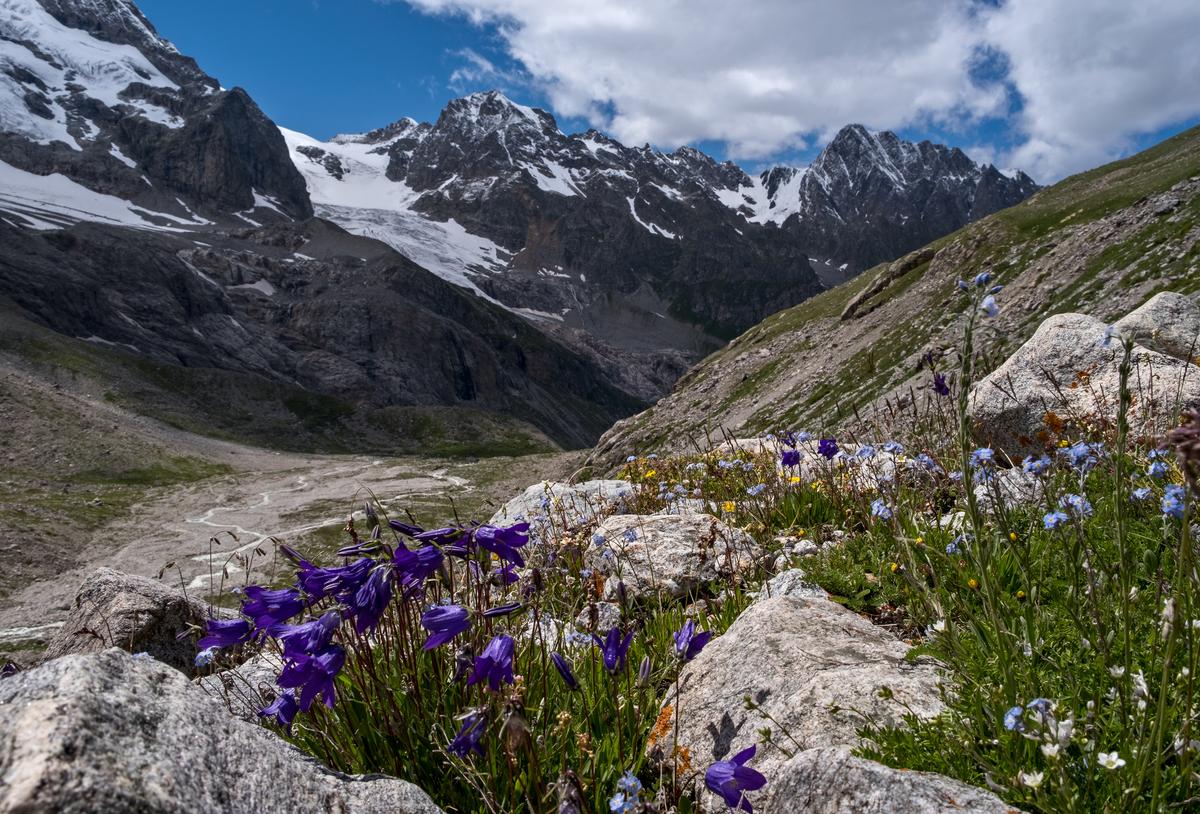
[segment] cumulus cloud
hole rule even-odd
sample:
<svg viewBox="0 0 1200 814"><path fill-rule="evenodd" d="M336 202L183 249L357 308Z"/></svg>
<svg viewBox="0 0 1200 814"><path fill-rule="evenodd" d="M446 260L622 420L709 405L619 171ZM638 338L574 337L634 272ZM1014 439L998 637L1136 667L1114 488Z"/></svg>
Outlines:
<svg viewBox="0 0 1200 814"><path fill-rule="evenodd" d="M1008 0L998 7L969 0L852 0L838 4L809 0L759 0L742 4L720 0L406 0L426 13L461 15L473 23L494 28L507 52L560 115L582 117L623 141L671 146L702 140L724 141L732 158L759 159L824 139L850 121L877 128L931 125L966 133L985 118L1008 118L1010 149L998 158L1048 180L1117 155L1133 135L1154 130L1200 112L1200 51L1191 40L1200 28L1200 4L1192 0ZM487 68L469 56L461 71L480 72Z"/></svg>
<svg viewBox="0 0 1200 814"><path fill-rule="evenodd" d="M1008 56L1010 80L1025 102L1014 123L1023 140L1005 159L1039 177L1054 178L1110 160L1128 149L1132 137L1156 131L1200 114L1200 49L1195 38L1200 29L1200 3L1190 0L1012 0L986 17L985 37Z"/></svg>

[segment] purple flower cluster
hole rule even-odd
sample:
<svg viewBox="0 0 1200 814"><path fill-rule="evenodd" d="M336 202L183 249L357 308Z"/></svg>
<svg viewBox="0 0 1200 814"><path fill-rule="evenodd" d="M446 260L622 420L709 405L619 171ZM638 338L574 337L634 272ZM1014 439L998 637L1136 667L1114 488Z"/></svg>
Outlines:
<svg viewBox="0 0 1200 814"><path fill-rule="evenodd" d="M318 567L284 545L281 550L297 567L295 586L278 589L254 586L245 587L241 618L208 620L204 636L199 640L198 666L210 663L216 650L270 637L278 643L284 663L276 684L285 690L258 714L289 730L297 711L307 711L319 697L331 709L337 701L336 682L347 660L346 648L334 640L344 620L351 622L355 635L368 635L379 625L398 590L404 598L423 595L425 583L440 572L448 555L468 559L485 551L507 563L501 573L502 585L516 580L512 567L525 564L519 550L528 543L529 524L519 523L504 528L488 525L443 528L429 531L398 521L389 521L390 528L417 544L413 549L398 541L393 550L380 539L380 526L376 523L368 540L357 540L337 553L353 561L337 566ZM468 685L485 681L495 691L502 682L512 683L513 640L506 636L496 636L475 663ZM429 633L424 649L433 649L471 628L471 614L467 609L453 605L432 607L421 616L420 623ZM335 604L319 616L295 624L291 621L323 601ZM485 617L507 615L523 608L518 602L490 608ZM466 727L459 737L472 737L476 728ZM368 506L368 520L378 520Z"/></svg>

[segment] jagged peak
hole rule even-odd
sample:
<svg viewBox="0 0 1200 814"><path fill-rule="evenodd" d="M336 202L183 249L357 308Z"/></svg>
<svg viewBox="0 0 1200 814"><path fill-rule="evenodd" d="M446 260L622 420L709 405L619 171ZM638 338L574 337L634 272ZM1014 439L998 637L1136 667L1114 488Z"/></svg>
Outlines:
<svg viewBox="0 0 1200 814"><path fill-rule="evenodd" d="M131 0L44 0L40 3L49 13L65 25L84 30L103 39L119 43L161 48L172 53L178 53L175 46L159 34L152 24Z"/></svg>
<svg viewBox="0 0 1200 814"><path fill-rule="evenodd" d="M418 122L410 117L404 117L385 126L364 133L350 134L339 134L330 139L331 143L346 144L358 143L363 144L378 144L389 142L408 137L422 137L432 127L427 123Z"/></svg>
<svg viewBox="0 0 1200 814"><path fill-rule="evenodd" d="M558 131L557 123L553 115L544 110L517 103L498 90L494 90L473 93L450 101L441 112L436 128L467 122L482 130L483 134L514 127L525 129Z"/></svg>

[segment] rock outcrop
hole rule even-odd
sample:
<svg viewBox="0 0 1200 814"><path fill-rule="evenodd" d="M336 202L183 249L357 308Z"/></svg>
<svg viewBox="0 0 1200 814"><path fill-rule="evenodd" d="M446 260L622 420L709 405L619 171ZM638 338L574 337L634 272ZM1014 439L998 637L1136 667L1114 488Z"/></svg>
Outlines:
<svg viewBox="0 0 1200 814"><path fill-rule="evenodd" d="M242 231L235 235L206 234L200 247L186 236L83 223L62 231L29 232L0 221L0 291L34 320L67 336L86 337L96 347L139 358L127 368L147 381L135 391L163 413L166 404L189 424L209 420L219 432L235 428L249 440L312 447L354 444L381 450L427 425L439 441L484 443L477 433L459 433L458 423L492 429L505 415L513 425L533 426L562 446L581 447L641 403L614 387L594 365L517 316L431 274L375 240L353 236L319 219ZM446 406L481 412L455 421L408 412L414 408ZM329 436L316 444L313 434Z"/></svg>
<svg viewBox="0 0 1200 814"><path fill-rule="evenodd" d="M221 705L175 670L155 660L112 649L98 654L66 656L0 681L0 811L51 811L67 814L99 812L136 812L164 814L186 811L243 814L280 811L325 811L391 814L441 814L428 795L410 783L382 776L347 776L326 769L266 729L232 717Z"/></svg>
<svg viewBox="0 0 1200 814"><path fill-rule="evenodd" d="M762 561L765 552L749 535L706 513L678 515L614 515L604 519L599 525L585 554L585 563L606 576L605 592L613 596L621 583L628 597L657 593L678 597L694 594L704 586L719 580L730 581L749 572Z"/></svg>
<svg viewBox="0 0 1200 814"><path fill-rule="evenodd" d="M117 647L132 653L144 652L159 661L190 675L194 670L195 638L188 630L202 627L210 612L207 605L155 580L123 573L107 568L100 568L87 577L78 590L71 612L63 626L48 643L44 656L51 659L70 654L96 653Z"/></svg>
<svg viewBox="0 0 1200 814"><path fill-rule="evenodd" d="M1105 323L1084 314L1064 313L1045 319L1031 338L993 372L978 382L972 391L969 411L978 442L996 447L1015 460L1046 447L1059 437L1075 437L1086 423L1114 424L1119 402L1119 366L1123 351L1118 337L1107 340ZM1200 315L1193 303L1176 295L1160 295L1115 324L1115 329L1135 331L1161 350L1137 343L1132 356L1130 421L1134 434L1155 434L1164 430L1180 408L1200 401L1200 368L1186 360L1187 350L1200 334Z"/></svg>
<svg viewBox="0 0 1200 814"><path fill-rule="evenodd" d="M752 766L772 780L778 777L789 753L806 749L856 745L866 716L879 726L900 725L908 711L927 718L942 712L939 671L933 663L907 660L908 646L866 619L833 602L802 593L756 600L727 630L684 667L675 686L668 692L660 721L670 721L663 736L650 739L649 752L669 760L676 724L679 746L687 749L696 765L727 758L758 741L761 728L770 727L773 743L760 745ZM775 719L773 723L746 707L747 698Z"/></svg>
<svg viewBox="0 0 1200 814"><path fill-rule="evenodd" d="M782 765L764 791L764 803L756 810L763 814L948 814L1020 814L1017 810L989 792L937 774L898 770L867 760L851 756L847 749L821 748L801 751Z"/></svg>
<svg viewBox="0 0 1200 814"><path fill-rule="evenodd" d="M544 482L531 485L520 495L511 499L493 514L488 523L495 525L506 525L520 521L530 522L531 534L536 539L545 539L550 532L570 530L588 522L605 512L619 509L634 490L632 483L624 480L590 480L578 483Z"/></svg>
<svg viewBox="0 0 1200 814"><path fill-rule="evenodd" d="M1150 349L1182 360L1195 362L1200 356L1200 307L1193 299L1174 292L1167 291L1159 293L1118 321L1113 326L1116 331L1133 336L1138 343Z"/></svg>
<svg viewBox="0 0 1200 814"><path fill-rule="evenodd" d="M252 722L259 721L258 712L273 701L281 690L275 683L284 665L280 656L265 649L235 667L198 678L195 682L209 694L223 702L232 714Z"/></svg>

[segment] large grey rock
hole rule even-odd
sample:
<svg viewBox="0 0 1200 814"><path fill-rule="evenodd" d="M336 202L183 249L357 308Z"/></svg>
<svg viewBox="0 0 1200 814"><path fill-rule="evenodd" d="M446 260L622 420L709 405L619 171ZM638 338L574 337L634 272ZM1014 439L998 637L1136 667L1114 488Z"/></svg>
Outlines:
<svg viewBox="0 0 1200 814"><path fill-rule="evenodd" d="M220 704L176 671L159 662L113 649L97 654L67 656L0 681L0 810L29 812L52 811L67 814L100 812L257 814L278 811L385 812L392 814L438 814L440 810L418 787L395 778L349 776L330 771L267 730L230 716Z"/></svg>
<svg viewBox="0 0 1200 814"><path fill-rule="evenodd" d="M207 605L157 581L101 567L88 576L79 588L71 612L64 625L48 643L45 654L48 659L70 654L99 652L115 646L131 652L146 652L158 660L191 675L196 651L194 635L186 635L190 626L202 626L209 614Z"/></svg>
<svg viewBox="0 0 1200 814"><path fill-rule="evenodd" d="M282 658L272 651L263 651L235 667L196 679L195 683L211 695L225 704L230 713L252 722L258 720L258 711L273 701L281 690L275 682L283 667Z"/></svg>
<svg viewBox="0 0 1200 814"><path fill-rule="evenodd" d="M1077 435L1084 425L1099 419L1114 422L1118 406L1120 346L1116 341L1104 346L1105 324L1087 315L1069 313L1052 316L1043 322L1033 336L1004 363L972 388L969 412L979 442L992 445L1015 460L1043 447L1051 439L1045 420L1049 411L1066 423L1066 434ZM1200 367L1139 345L1134 350L1130 386L1134 401L1129 416L1135 433L1156 434L1164 429L1177 407L1200 400Z"/></svg>
<svg viewBox="0 0 1200 814"><path fill-rule="evenodd" d="M695 766L724 759L757 742L760 728L771 727L776 742L760 745L752 766L773 780L789 754L801 749L858 744L857 730L866 723L864 715L880 725L900 725L907 711L928 718L942 712L939 671L930 661L907 662L908 647L866 619L827 599L802 596L778 596L755 601L722 636L715 639L684 669L663 704L672 706L666 736L648 745L651 756L670 755L673 728L678 724L678 745L688 748ZM748 696L778 723L773 723L745 707L743 699Z"/></svg>
<svg viewBox="0 0 1200 814"><path fill-rule="evenodd" d="M494 525L506 525L519 521L529 522L534 539L544 540L553 533L571 529L588 522L606 511L619 510L625 499L633 494L633 484L624 480L590 480L579 483L552 482L548 481L531 485L520 495L510 500L493 515L489 522Z"/></svg>
<svg viewBox="0 0 1200 814"><path fill-rule="evenodd" d="M848 749L823 748L801 751L781 766L773 779L761 793L764 801L759 814L1019 814L1016 809L989 792L938 774L897 770L875 762L851 756Z"/></svg>
<svg viewBox="0 0 1200 814"><path fill-rule="evenodd" d="M780 596L787 596L803 598L823 599L828 597L828 593L817 585L807 580L805 572L799 568L792 568L780 572L763 584L762 588L754 594L755 598L768 598Z"/></svg>
<svg viewBox="0 0 1200 814"><path fill-rule="evenodd" d="M1150 349L1183 360L1194 360L1200 353L1200 307L1191 298L1172 292L1161 292L1115 323L1116 330L1133 335L1136 341Z"/></svg>
<svg viewBox="0 0 1200 814"><path fill-rule="evenodd" d="M978 504L983 511L990 512L997 511L1001 505L1005 506L1026 505L1041 503L1045 498L1045 483L1038 477L1028 473L1019 465L1008 469L997 468L988 482L975 484L973 488Z"/></svg>
<svg viewBox="0 0 1200 814"><path fill-rule="evenodd" d="M701 586L747 573L763 560L766 551L747 534L707 514L659 515L614 515L604 519L597 527L593 541L603 537L603 544L587 546L584 556L585 564L607 576L605 591L610 597L616 593L618 582L623 583L629 597L658 592L680 597L692 593Z"/></svg>

